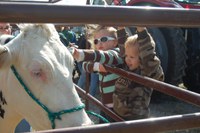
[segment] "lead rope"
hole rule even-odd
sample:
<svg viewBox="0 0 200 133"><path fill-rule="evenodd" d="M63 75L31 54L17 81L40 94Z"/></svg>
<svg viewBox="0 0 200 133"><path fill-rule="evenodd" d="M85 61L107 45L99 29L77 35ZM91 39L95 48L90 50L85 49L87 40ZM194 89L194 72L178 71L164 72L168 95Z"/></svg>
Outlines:
<svg viewBox="0 0 200 133"><path fill-rule="evenodd" d="M72 108L70 109L64 110L57 112L52 112L43 104L38 100L28 88L19 74L13 65L12 64L11 69L13 72L15 76L23 87L29 96L39 105L45 110L48 114L49 119L51 122L52 129L55 129L55 119L61 120L61 117L60 116L66 113L70 113L78 111L86 107L85 106L83 103L77 107ZM110 122L109 121L103 117L93 112L87 111L86 111L87 113L95 116L101 119L106 123Z"/></svg>
<svg viewBox="0 0 200 133"><path fill-rule="evenodd" d="M97 117L103 121L105 123L110 123L106 118L98 114L91 111L86 111L86 113Z"/></svg>
<svg viewBox="0 0 200 133"><path fill-rule="evenodd" d="M33 100L45 110L48 114L49 119L51 122L52 129L55 129L55 119L61 120L61 117L60 117L62 114L75 112L80 110L86 107L85 106L84 104L80 105L77 107L72 108L70 109L64 110L57 112L52 112L43 104L38 100L28 88L24 82L23 81L21 77L17 71L16 70L14 66L12 64L11 69L16 77L27 93Z"/></svg>

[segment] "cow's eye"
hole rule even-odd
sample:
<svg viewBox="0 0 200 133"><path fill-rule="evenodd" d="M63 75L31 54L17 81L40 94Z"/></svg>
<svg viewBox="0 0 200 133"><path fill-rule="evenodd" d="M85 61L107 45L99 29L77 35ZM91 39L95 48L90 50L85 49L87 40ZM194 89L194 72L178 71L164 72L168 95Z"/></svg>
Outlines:
<svg viewBox="0 0 200 133"><path fill-rule="evenodd" d="M31 78L38 82L38 81L47 82L47 77L48 77L49 77L48 69L48 68L44 66L46 66L45 63L41 62L37 60L33 60L28 67L28 69L30 73ZM47 76L47 73L48 75L48 76Z"/></svg>
<svg viewBox="0 0 200 133"><path fill-rule="evenodd" d="M33 75L36 77L41 77L42 73L41 71L36 71L32 73L34 74Z"/></svg>
<svg viewBox="0 0 200 133"><path fill-rule="evenodd" d="M46 82L47 78L46 74L41 70L43 69L38 69L40 70L33 70L31 73L31 74L34 78L39 79L45 82Z"/></svg>
<svg viewBox="0 0 200 133"><path fill-rule="evenodd" d="M37 78L38 78L42 76L42 70L33 70L32 73L33 76Z"/></svg>

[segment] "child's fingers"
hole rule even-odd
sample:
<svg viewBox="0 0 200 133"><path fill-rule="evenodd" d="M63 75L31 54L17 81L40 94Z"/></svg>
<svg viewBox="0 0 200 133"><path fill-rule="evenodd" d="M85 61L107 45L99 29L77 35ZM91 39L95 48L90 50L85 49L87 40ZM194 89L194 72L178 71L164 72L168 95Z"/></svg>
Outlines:
<svg viewBox="0 0 200 133"><path fill-rule="evenodd" d="M101 63L99 66L99 71L102 72L107 72L103 65Z"/></svg>
<svg viewBox="0 0 200 133"><path fill-rule="evenodd" d="M137 27L137 31L140 32L144 31L146 28L144 27Z"/></svg>

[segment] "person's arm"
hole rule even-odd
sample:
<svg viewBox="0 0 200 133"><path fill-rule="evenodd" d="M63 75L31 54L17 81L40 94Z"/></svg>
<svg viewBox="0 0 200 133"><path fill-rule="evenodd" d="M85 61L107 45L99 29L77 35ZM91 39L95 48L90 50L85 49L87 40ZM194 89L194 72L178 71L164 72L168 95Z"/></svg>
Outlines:
<svg viewBox="0 0 200 133"><path fill-rule="evenodd" d="M146 76L159 80L163 81L164 79L164 75L159 58L156 56L155 47L155 43L152 37L148 32L146 28L142 27L138 27L137 30L138 37L139 49L140 66L141 70L141 75Z"/></svg>
<svg viewBox="0 0 200 133"><path fill-rule="evenodd" d="M103 65L97 62L83 62L82 67L82 69L86 72L90 73L95 72L103 72L103 73L107 72L103 66Z"/></svg>
<svg viewBox="0 0 200 133"><path fill-rule="evenodd" d="M128 36L128 34L126 32L125 27L118 27L117 31L118 41L118 45L120 49L120 56L123 57L124 57L125 50L124 45L125 42Z"/></svg>
<svg viewBox="0 0 200 133"><path fill-rule="evenodd" d="M71 48L72 50L71 51L73 52L71 52L75 60L79 62L84 61L94 61L95 51L93 50L87 50L83 49Z"/></svg>
<svg viewBox="0 0 200 133"><path fill-rule="evenodd" d="M83 61L82 66L83 71L90 73L94 72L93 66L94 68L94 63L92 62L84 62Z"/></svg>
<svg viewBox="0 0 200 133"><path fill-rule="evenodd" d="M98 50L100 51L96 50L88 50L78 49L74 49L74 52L72 52L73 57L79 62L82 61L87 61L98 62L102 64L115 65L121 64L123 63L123 59L120 57L119 53L119 49L116 48L115 50L110 50L104 51Z"/></svg>

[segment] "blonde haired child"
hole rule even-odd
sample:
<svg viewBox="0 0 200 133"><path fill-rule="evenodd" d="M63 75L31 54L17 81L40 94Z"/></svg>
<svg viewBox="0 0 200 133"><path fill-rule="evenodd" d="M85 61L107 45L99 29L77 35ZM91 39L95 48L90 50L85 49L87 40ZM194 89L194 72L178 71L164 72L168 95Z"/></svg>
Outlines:
<svg viewBox="0 0 200 133"><path fill-rule="evenodd" d="M163 71L160 64L160 60L157 58L155 50L155 44L151 36L148 32L146 28L138 27L137 28L137 34L132 36L128 37L126 42L125 43L125 54L124 52L125 58L124 56L125 66L122 68L130 72L140 74L138 75L146 76L162 81L164 80L164 76ZM152 88L149 88L134 82L134 81L128 79L123 77L121 77L116 81L115 86L115 90L113 96L113 100L114 104L113 108L116 113L126 120L129 120L145 118L149 117L150 113L149 105L151 97L152 92Z"/></svg>

